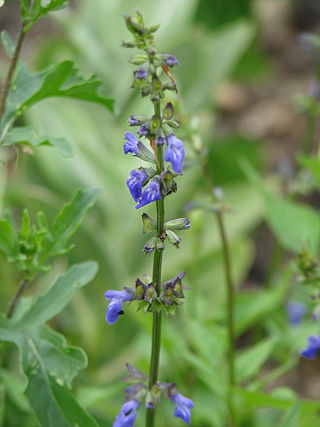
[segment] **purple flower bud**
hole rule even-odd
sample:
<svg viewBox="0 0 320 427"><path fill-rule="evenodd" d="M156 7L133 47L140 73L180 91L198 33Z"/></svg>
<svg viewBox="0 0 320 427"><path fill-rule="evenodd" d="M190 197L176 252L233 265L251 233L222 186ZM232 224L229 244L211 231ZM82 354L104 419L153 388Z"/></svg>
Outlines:
<svg viewBox="0 0 320 427"><path fill-rule="evenodd" d="M140 403L134 400L129 400L128 402L124 403L124 404L121 409L119 414L113 424L113 427L133 427L136 417L137 410L140 404Z"/></svg>
<svg viewBox="0 0 320 427"><path fill-rule="evenodd" d="M159 136L158 138L157 136L156 143L158 145L165 145L163 144L167 141L166 140L163 136Z"/></svg>
<svg viewBox="0 0 320 427"><path fill-rule="evenodd" d="M300 355L308 359L314 359L317 355L317 354L320 349L320 337L318 336L312 335L308 337L308 344L306 348L300 352Z"/></svg>
<svg viewBox="0 0 320 427"><path fill-rule="evenodd" d="M134 73L134 75L135 79L142 80L146 79L148 75L148 73L145 69L141 68L137 70Z"/></svg>
<svg viewBox="0 0 320 427"><path fill-rule="evenodd" d="M138 129L137 133L141 136L146 136L149 132L149 126L146 122L146 124L144 124Z"/></svg>
<svg viewBox="0 0 320 427"><path fill-rule="evenodd" d="M185 154L183 142L177 138L174 134L172 134L166 138L167 140L167 146L164 157L165 161L170 162L175 173L180 174L182 173L182 166Z"/></svg>
<svg viewBox="0 0 320 427"><path fill-rule="evenodd" d="M194 404L192 400L185 397L179 393L176 393L169 395L170 400L176 405L174 413L174 416L181 418L182 420L188 424L192 423L191 422L191 413L190 409L194 407Z"/></svg>
<svg viewBox="0 0 320 427"><path fill-rule="evenodd" d="M137 116L131 115L127 122L131 126L139 126L143 123L142 122L139 117L143 118L142 117L144 116Z"/></svg>
<svg viewBox="0 0 320 427"><path fill-rule="evenodd" d="M114 324L118 319L120 314L123 314L122 307L123 302L127 301L131 301L135 298L133 290L131 292L126 289L122 291L110 290L106 291L105 296L106 298L110 299L106 314L106 320L108 324Z"/></svg>
<svg viewBox="0 0 320 427"><path fill-rule="evenodd" d="M158 178L153 178L147 186L144 191L138 205L135 206L136 210L137 209L150 203L161 199L160 184L160 182Z"/></svg>
<svg viewBox="0 0 320 427"><path fill-rule="evenodd" d="M165 58L165 63L170 67L172 67L179 64L179 62L174 55L167 55Z"/></svg>
<svg viewBox="0 0 320 427"><path fill-rule="evenodd" d="M286 306L287 311L288 315L289 321L292 325L298 325L301 321L306 312L306 306L302 303L295 301L289 301Z"/></svg>
<svg viewBox="0 0 320 427"><path fill-rule="evenodd" d="M125 133L125 137L124 139L128 142L125 142L123 147L124 149L124 154L132 153L138 156L140 155L140 152L138 148L138 144L139 142L135 135L128 131L126 131Z"/></svg>
<svg viewBox="0 0 320 427"><path fill-rule="evenodd" d="M128 188L133 198L136 202L138 202L142 195L142 188L145 183L148 179L148 175L146 174L142 168L137 170L132 170L128 179L126 183L127 183Z"/></svg>

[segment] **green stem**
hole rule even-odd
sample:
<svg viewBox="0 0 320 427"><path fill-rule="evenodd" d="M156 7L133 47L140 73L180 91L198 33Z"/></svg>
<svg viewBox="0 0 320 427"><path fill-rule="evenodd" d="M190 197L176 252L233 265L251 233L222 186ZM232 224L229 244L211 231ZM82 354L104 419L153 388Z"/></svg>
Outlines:
<svg viewBox="0 0 320 427"><path fill-rule="evenodd" d="M29 281L23 279L20 284L20 286L17 292L13 298L7 311L6 316L9 318L11 318L20 299L23 294L29 285Z"/></svg>
<svg viewBox="0 0 320 427"><path fill-rule="evenodd" d="M149 377L149 390L158 380L159 362L160 358L161 336L162 313L154 312L153 315L152 342ZM163 251L156 248L154 253L153 272L152 280L158 295L160 295L161 287L161 277L162 265ZM157 218L157 235L161 237L164 227L164 198L162 198L156 202ZM157 147L157 173L160 174L164 170L163 147L159 144ZM146 411L146 427L153 427L155 419L155 409L148 408ZM160 105L160 101L154 102L154 111L156 116L161 120Z"/></svg>
<svg viewBox="0 0 320 427"><path fill-rule="evenodd" d="M22 46L26 33L24 29L24 25L22 23L21 25L16 46L12 57L10 63L6 78L0 94L0 120L4 112L6 103L6 102L10 87L14 74L20 54Z"/></svg>
<svg viewBox="0 0 320 427"><path fill-rule="evenodd" d="M232 389L236 383L235 374L235 338L234 315L234 284L232 275L232 271L230 249L224 221L223 211L218 208L215 212L222 249L225 277L227 296L228 339L228 378L229 388L227 396L227 404L229 412L229 425L233 426L234 415L233 394ZM201 165L205 179L215 202L218 202L213 192L214 184L209 172L207 164L202 159Z"/></svg>

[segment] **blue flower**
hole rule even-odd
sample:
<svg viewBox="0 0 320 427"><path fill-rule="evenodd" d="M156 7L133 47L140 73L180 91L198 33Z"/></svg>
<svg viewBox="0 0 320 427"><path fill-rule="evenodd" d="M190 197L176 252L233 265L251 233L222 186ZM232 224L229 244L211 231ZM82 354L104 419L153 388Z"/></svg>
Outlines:
<svg viewBox="0 0 320 427"><path fill-rule="evenodd" d="M306 312L306 306L302 303L295 301L289 301L286 306L286 307L288 314L289 322L293 325L298 325L301 321Z"/></svg>
<svg viewBox="0 0 320 427"><path fill-rule="evenodd" d="M128 179L126 182L129 190L134 200L137 202L139 201L142 195L142 188L144 184L148 179L148 177L146 173L145 173L143 169L140 169L136 170L132 170Z"/></svg>
<svg viewBox="0 0 320 427"><path fill-rule="evenodd" d="M145 69L141 68L137 70L134 73L135 78L141 80L146 79L148 75L148 73Z"/></svg>
<svg viewBox="0 0 320 427"><path fill-rule="evenodd" d="M140 152L138 147L139 141L135 136L135 135L128 131L126 131L125 134L125 138L126 142L124 144L123 149L124 147L124 152L125 154L130 153L136 154L138 157L140 154Z"/></svg>
<svg viewBox="0 0 320 427"><path fill-rule="evenodd" d="M167 140L167 144L168 144L166 149L164 159L165 157L165 161L170 162L175 173L180 174L182 173L182 166L185 154L183 142L177 138L174 134L172 134L166 138Z"/></svg>
<svg viewBox="0 0 320 427"><path fill-rule="evenodd" d="M172 67L179 64L179 62L174 55L167 55L165 59L165 63L170 67Z"/></svg>
<svg viewBox="0 0 320 427"><path fill-rule="evenodd" d="M181 418L182 420L188 424L192 423L191 422L191 413L190 409L194 407L194 404L192 400L185 397L179 393L174 393L169 396L171 401L175 403L176 407L175 406L174 416Z"/></svg>
<svg viewBox="0 0 320 427"><path fill-rule="evenodd" d="M140 404L140 403L134 400L130 400L127 402L123 404L125 405L122 406L119 414L115 420L113 424L113 427L133 427L136 417L137 410Z"/></svg>
<svg viewBox="0 0 320 427"><path fill-rule="evenodd" d="M118 319L120 314L123 314L122 307L123 302L127 301L131 301L135 298L134 293L135 292L125 289L122 291L110 290L106 291L105 296L106 298L110 299L106 314L106 320L108 324L114 324Z"/></svg>
<svg viewBox="0 0 320 427"><path fill-rule="evenodd" d="M161 199L160 184L160 182L158 178L153 178L147 186L144 191L138 205L135 206L136 210L137 209L150 203L154 201L159 200Z"/></svg>
<svg viewBox="0 0 320 427"><path fill-rule="evenodd" d="M308 359L314 359L317 355L317 354L320 349L320 337L318 336L312 335L308 337L308 343L307 348L301 351L300 354L300 355L305 357Z"/></svg>

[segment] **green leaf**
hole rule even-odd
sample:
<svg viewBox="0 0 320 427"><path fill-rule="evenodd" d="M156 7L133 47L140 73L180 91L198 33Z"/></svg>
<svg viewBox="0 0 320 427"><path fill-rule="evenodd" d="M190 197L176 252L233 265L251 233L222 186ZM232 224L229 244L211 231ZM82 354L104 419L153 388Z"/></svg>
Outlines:
<svg viewBox="0 0 320 427"><path fill-rule="evenodd" d="M4 384L0 383L0 427L4 426L5 412L5 389Z"/></svg>
<svg viewBox="0 0 320 427"><path fill-rule="evenodd" d="M318 158L304 157L302 156L298 159L300 164L306 168L311 172L314 179L316 181L317 187L320 187L320 161Z"/></svg>
<svg viewBox="0 0 320 427"><path fill-rule="evenodd" d="M45 362L45 367L50 376L55 378L60 384L64 384L68 387L71 387L71 382L80 370L84 369L87 365L87 357L84 351L77 347L67 346L65 337L52 329L45 325L41 325L38 327L32 328L32 338L37 348L38 353Z"/></svg>
<svg viewBox="0 0 320 427"><path fill-rule="evenodd" d="M27 370L28 381L28 386L26 390L26 394L31 405L36 413L41 425L51 427L71 427L76 425L86 427L98 427L93 418L81 407L72 395L70 391L60 385L49 375L45 364L33 342L31 341L29 346L33 361L33 366Z"/></svg>
<svg viewBox="0 0 320 427"><path fill-rule="evenodd" d="M62 254L70 250L70 245L67 247L67 242L80 226L88 209L92 207L97 199L97 198L100 193L100 189L91 189L87 190L79 190L71 201L64 206L57 215L52 226L50 239L44 242L43 257L50 257Z"/></svg>
<svg viewBox="0 0 320 427"><path fill-rule="evenodd" d="M7 256L9 260L13 260L17 259L18 255L18 240L11 221L9 217L5 217L0 219L0 250Z"/></svg>
<svg viewBox="0 0 320 427"><path fill-rule="evenodd" d="M286 412L279 426L280 427L289 427L287 426L294 427L300 427L300 419L301 403L298 401Z"/></svg>
<svg viewBox="0 0 320 427"><path fill-rule="evenodd" d="M39 137L31 126L26 126L24 127L15 127L9 130L4 139L2 145L7 146L15 144L21 144L26 145L32 148L42 146L47 146L56 148L62 155L69 157L72 155L72 150L69 144L65 138L58 138L46 136Z"/></svg>
<svg viewBox="0 0 320 427"><path fill-rule="evenodd" d="M235 322L237 334L240 334L249 327L255 325L257 322L262 320L271 313L275 311L279 306L283 304L284 297L287 289L286 285L265 291L251 291L243 292L237 296L235 307Z"/></svg>
<svg viewBox="0 0 320 427"><path fill-rule="evenodd" d="M27 329L29 326L42 323L47 321L62 311L72 298L75 292L81 287L87 284L92 280L96 273L98 268L96 262L85 262L71 267L63 276L59 277L52 287L43 295L39 296L28 311L21 318L18 323L21 330Z"/></svg>
<svg viewBox="0 0 320 427"><path fill-rule="evenodd" d="M305 249L315 254L319 248L320 238L320 219L318 214L310 207L296 203L292 201L284 199L267 191L258 175L248 162L243 162L242 165L245 172L249 178L256 186L264 200L266 209L266 218L270 227L283 247L295 253L298 253Z"/></svg>
<svg viewBox="0 0 320 427"><path fill-rule="evenodd" d="M277 396L276 393L278 389L274 389L272 393L268 394L260 392L241 389L234 389L235 394L243 398L245 404L249 406L255 408L262 407L271 407L279 409L287 410L291 408L296 404L296 397L292 396L292 392L290 389L291 397L287 397ZM310 413L320 410L320 401L305 400L301 400L301 413Z"/></svg>
<svg viewBox="0 0 320 427"><path fill-rule="evenodd" d="M7 100L6 107L3 117L0 123L0 143L2 142L7 132L14 122L25 110L41 100L51 97L68 97L101 104L112 111L113 109L113 100L105 97L99 93L101 82L92 77L86 80L80 77L77 69L72 61L65 61L58 65L36 74L31 73L20 63L17 74L11 86Z"/></svg>
<svg viewBox="0 0 320 427"><path fill-rule="evenodd" d="M245 381L252 378L258 373L260 369L263 364L268 358L275 346L276 342L274 338L269 338L243 351L237 356L236 363L237 377L239 382Z"/></svg>
<svg viewBox="0 0 320 427"><path fill-rule="evenodd" d="M7 54L10 58L13 56L15 47L14 44L9 35L6 31L2 30L0 34L1 36L1 40L4 48Z"/></svg>
<svg viewBox="0 0 320 427"><path fill-rule="evenodd" d="M0 377L2 381L5 388L6 393L14 404L18 408L22 411L27 413L31 411L29 403L24 393L25 386L20 379L20 381L9 371L5 369L0 369Z"/></svg>
<svg viewBox="0 0 320 427"><path fill-rule="evenodd" d="M24 27L28 31L32 25L40 19L49 13L49 12L61 9L67 6L69 0L50 0L50 2L44 2L47 3L43 6L43 0L20 0L20 7L21 15L23 19Z"/></svg>
<svg viewBox="0 0 320 427"><path fill-rule="evenodd" d="M266 214L269 225L283 247L295 253L299 253L304 249L310 250L313 254L317 253L320 241L320 219L318 214L310 207L301 205L265 192L264 197L266 205Z"/></svg>
<svg viewBox="0 0 320 427"><path fill-rule="evenodd" d="M97 270L97 265L93 262L87 262L73 267L63 276L58 279L55 283L46 293L35 300L33 304L28 304L25 310L16 322L14 319L8 319L0 313L0 340L15 343L20 350L23 370L28 380L26 392L30 404L35 411L42 425L51 426L96 426L95 422L87 412L83 410L68 390L61 385L70 386L73 379L87 364L87 359L84 351L76 347L67 346L64 336L54 331L43 323L60 312L70 300L77 289L86 284L92 279Z"/></svg>

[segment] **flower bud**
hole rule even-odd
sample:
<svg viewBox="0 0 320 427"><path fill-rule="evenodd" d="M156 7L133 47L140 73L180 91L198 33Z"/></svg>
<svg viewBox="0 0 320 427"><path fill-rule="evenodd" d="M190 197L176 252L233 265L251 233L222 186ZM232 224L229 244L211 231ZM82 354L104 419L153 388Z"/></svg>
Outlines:
<svg viewBox="0 0 320 427"><path fill-rule="evenodd" d="M156 24L158 25L154 25L148 28L148 33L150 33L150 34L155 32L159 29L160 25L161 24Z"/></svg>
<svg viewBox="0 0 320 427"><path fill-rule="evenodd" d="M171 127L169 128L175 128L175 129L180 127L180 124L175 121L171 120L166 120L165 123L169 126Z"/></svg>
<svg viewBox="0 0 320 427"><path fill-rule="evenodd" d="M129 62L135 65L141 65L147 62L148 59L146 55L135 55Z"/></svg>
<svg viewBox="0 0 320 427"><path fill-rule="evenodd" d="M145 301L151 302L157 297L157 293L154 285L152 284L154 283L150 283L147 287L145 291L144 298Z"/></svg>
<svg viewBox="0 0 320 427"><path fill-rule="evenodd" d="M159 250L164 250L165 248L165 244L163 240L159 238L158 237L156 244L156 248Z"/></svg>
<svg viewBox="0 0 320 427"><path fill-rule="evenodd" d="M153 75L152 78L152 92L155 93L159 93L161 89L161 82L159 78L157 76Z"/></svg>
<svg viewBox="0 0 320 427"><path fill-rule="evenodd" d="M157 225L156 223L148 214L144 213L142 214L143 228L143 234L153 231L157 229Z"/></svg>
<svg viewBox="0 0 320 427"><path fill-rule="evenodd" d="M175 247L179 248L179 244L181 243L181 238L175 234L172 230L166 230L166 234L171 244L172 243Z"/></svg>
<svg viewBox="0 0 320 427"><path fill-rule="evenodd" d="M158 237L154 236L152 238L147 241L143 249L144 252L147 253L152 253L154 250L157 242L157 238Z"/></svg>
<svg viewBox="0 0 320 427"><path fill-rule="evenodd" d="M177 190L177 185L174 179L173 174L168 170L166 170L162 172L161 176L162 188L165 196Z"/></svg>
<svg viewBox="0 0 320 427"><path fill-rule="evenodd" d="M122 41L121 44L122 47L131 48L135 48L136 46L136 44L130 41Z"/></svg>
<svg viewBox="0 0 320 427"><path fill-rule="evenodd" d="M138 300L142 300L144 297L145 291L147 287L146 286L139 278L136 281L136 299Z"/></svg>
<svg viewBox="0 0 320 427"><path fill-rule="evenodd" d="M173 116L174 112L174 110L173 106L171 102L170 102L168 103L167 103L163 111L163 118L166 120L171 120Z"/></svg>
<svg viewBox="0 0 320 427"><path fill-rule="evenodd" d="M131 33L135 35L137 34L142 35L144 32L143 24L142 26L141 23L135 22L130 16L126 15L124 17L126 25L128 29Z"/></svg>
<svg viewBox="0 0 320 427"><path fill-rule="evenodd" d="M179 218L165 222L164 226L165 230L180 230L189 229L190 227L190 219L188 218Z"/></svg>
<svg viewBox="0 0 320 427"><path fill-rule="evenodd" d="M151 119L150 124L150 129L153 134L157 134L158 131L160 126L160 121L158 117L154 115Z"/></svg>

